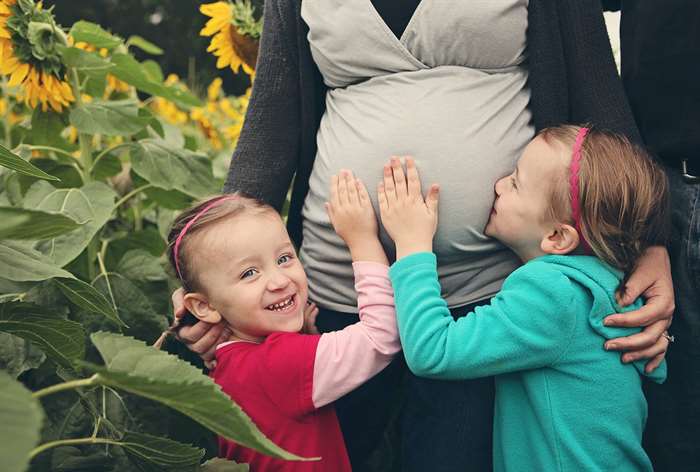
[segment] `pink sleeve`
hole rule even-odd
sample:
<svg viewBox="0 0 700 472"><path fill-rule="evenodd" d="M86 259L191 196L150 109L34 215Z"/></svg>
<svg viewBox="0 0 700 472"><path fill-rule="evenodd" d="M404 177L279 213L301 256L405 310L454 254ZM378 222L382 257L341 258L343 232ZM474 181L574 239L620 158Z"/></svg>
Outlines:
<svg viewBox="0 0 700 472"><path fill-rule="evenodd" d="M316 408L329 404L366 381L383 369L401 349L396 320L393 291L388 274L388 266L371 262L354 262L353 267L355 274L355 288L358 295L359 322L349 326L342 330L321 335L317 349L313 377L312 399Z"/></svg>

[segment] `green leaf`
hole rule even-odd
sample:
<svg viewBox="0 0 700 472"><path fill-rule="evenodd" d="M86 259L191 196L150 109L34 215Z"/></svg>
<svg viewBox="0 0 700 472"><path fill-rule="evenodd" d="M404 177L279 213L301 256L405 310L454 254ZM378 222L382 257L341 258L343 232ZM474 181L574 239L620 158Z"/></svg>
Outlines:
<svg viewBox="0 0 700 472"><path fill-rule="evenodd" d="M91 334L91 338L105 362L105 367L86 365L97 374L97 383L114 387L160 402L190 417L215 433L230 439L238 443L274 457L291 460L304 459L281 449L264 436L237 404L228 397L213 380L191 365L171 355L131 338L111 333L100 332Z"/></svg>
<svg viewBox="0 0 700 472"><path fill-rule="evenodd" d="M102 157L93 167L91 173L94 178L101 181L116 175L122 171L122 164L118 154L125 149L121 149L114 152L110 152Z"/></svg>
<svg viewBox="0 0 700 472"><path fill-rule="evenodd" d="M108 32L96 24L85 21L79 21L74 24L69 33L77 42L86 42L98 48L103 48L112 49L121 44L122 42L120 38Z"/></svg>
<svg viewBox="0 0 700 472"><path fill-rule="evenodd" d="M110 61L100 56L94 52L90 52L74 47L65 47L61 49L63 63L68 67L81 71L90 76L102 76L115 66Z"/></svg>
<svg viewBox="0 0 700 472"><path fill-rule="evenodd" d="M137 432L127 431L119 443L129 458L139 470L144 471L195 471L205 453L203 449L171 440Z"/></svg>
<svg viewBox="0 0 700 472"><path fill-rule="evenodd" d="M80 226L78 222L66 216L59 213L50 213L42 211L11 207L0 207L0 221L4 222L0 230L0 239L19 239L38 240L55 237L69 232L74 230Z"/></svg>
<svg viewBox="0 0 700 472"><path fill-rule="evenodd" d="M70 122L80 133L128 136L137 133L146 127L151 120L151 116L145 117L139 114L138 102L134 100L120 100L110 101L94 100L89 103L85 103L72 109L70 113Z"/></svg>
<svg viewBox="0 0 700 472"><path fill-rule="evenodd" d="M8 241L0 241L0 274L6 279L17 282L40 281L55 277L64 277L69 278L74 277L70 273L58 267L49 259L39 252L25 245Z"/></svg>
<svg viewBox="0 0 700 472"><path fill-rule="evenodd" d="M46 359L44 352L31 343L21 338L8 333L0 332L0 371L4 371L16 378L26 371L40 367Z"/></svg>
<svg viewBox="0 0 700 472"><path fill-rule="evenodd" d="M213 458L206 462L200 467L199 472L249 472L249 464L239 464L233 461L228 460L221 458Z"/></svg>
<svg viewBox="0 0 700 472"><path fill-rule="evenodd" d="M154 55L163 55L163 50L156 45L137 35L133 35L128 38L126 43L127 47L132 45L137 47L149 54Z"/></svg>
<svg viewBox="0 0 700 472"><path fill-rule="evenodd" d="M80 188L58 189L45 182L39 181L32 185L25 196L23 207L46 211L57 211L83 224L76 230L70 233L53 238L44 240L37 245L37 249L48 256L57 265L62 267L76 258L87 246L96 233L107 223L114 209L116 194L109 186L100 182L92 182Z"/></svg>
<svg viewBox="0 0 700 472"><path fill-rule="evenodd" d="M132 153L132 170L153 185L164 190L176 190L195 198L203 198L218 191L213 184L214 180L209 159L203 156L187 150L171 148L165 141L152 139L140 140Z"/></svg>
<svg viewBox="0 0 700 472"><path fill-rule="evenodd" d="M129 325L124 333L148 342L154 341L168 327L168 322L165 316L157 313L153 308L150 299L133 283L118 273L107 273L99 276L94 283L94 287L106 298L115 302L120 319ZM89 332L110 327L94 319L83 318L83 323L88 326ZM161 296L169 296L164 292Z"/></svg>
<svg viewBox="0 0 700 472"><path fill-rule="evenodd" d="M61 132L68 126L64 122L62 116L52 111L42 111L40 107L37 107L32 114L31 123L31 136L33 144L38 145L46 145L60 148L64 148L68 142L61 136Z"/></svg>
<svg viewBox="0 0 700 472"><path fill-rule="evenodd" d="M2 457L3 470L10 472L20 472L25 471L29 463L29 454L38 443L44 415L40 404L24 386L4 372L0 371L0 425L0 457Z"/></svg>
<svg viewBox="0 0 700 472"><path fill-rule="evenodd" d="M153 256L148 252L142 249L130 250L123 256L115 270L117 272L128 279L145 282L166 280L167 276L161 262L161 259Z"/></svg>
<svg viewBox="0 0 700 472"><path fill-rule="evenodd" d="M118 325L127 326L120 318L117 313L116 309L103 295L90 285L78 279L56 279L57 285L69 300L89 313L96 313L104 316Z"/></svg>
<svg viewBox="0 0 700 472"><path fill-rule="evenodd" d="M1 145L0 146L0 166L2 166L26 175L48 180L59 180L59 179L42 171Z"/></svg>
<svg viewBox="0 0 700 472"><path fill-rule="evenodd" d="M150 80L159 83L164 81L164 76L161 68L159 64L155 61L150 59L142 62L141 64L145 73Z"/></svg>
<svg viewBox="0 0 700 472"><path fill-rule="evenodd" d="M193 106L202 106L202 102L196 97L188 92L179 89L174 87L168 87L161 83L153 80L143 69L142 65L129 54L116 53L112 55L112 62L116 67L110 72L121 80L132 85L141 91L153 95L160 96L181 105L186 107Z"/></svg>
<svg viewBox="0 0 700 472"><path fill-rule="evenodd" d="M32 304L13 302L10 303L0 304L0 331L12 334L32 343L43 351L49 358L66 367L70 368L75 360L83 359L85 352L85 333L80 323L58 318L47 309Z"/></svg>

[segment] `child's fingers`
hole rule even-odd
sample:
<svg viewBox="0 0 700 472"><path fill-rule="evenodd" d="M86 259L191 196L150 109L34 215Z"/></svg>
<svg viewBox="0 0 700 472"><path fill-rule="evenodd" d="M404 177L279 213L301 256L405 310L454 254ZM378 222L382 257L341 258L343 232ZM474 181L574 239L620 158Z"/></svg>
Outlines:
<svg viewBox="0 0 700 472"><path fill-rule="evenodd" d="M356 187L359 200L362 206L366 206L371 204L371 202L368 191L362 181L356 178L355 184L356 182Z"/></svg>
<svg viewBox="0 0 700 472"><path fill-rule="evenodd" d="M330 198L330 202L332 205L337 207L339 204L338 190L339 184L339 175L333 175L331 179Z"/></svg>
<svg viewBox="0 0 700 472"><path fill-rule="evenodd" d="M325 202L324 206L329 218L330 221L333 225L334 219L334 212L332 204L328 202Z"/></svg>
<svg viewBox="0 0 700 472"><path fill-rule="evenodd" d="M377 194L378 198L378 202L380 209L380 213L384 214L389 208L388 200L386 194L385 188L382 182L378 184Z"/></svg>
<svg viewBox="0 0 700 472"><path fill-rule="evenodd" d="M396 201L397 197L392 169L392 168L389 164L385 164L383 171L383 184L384 190L386 197L387 202L391 202Z"/></svg>
<svg viewBox="0 0 700 472"><path fill-rule="evenodd" d="M409 156L406 159L406 165L407 187L409 196L422 196L421 185L419 175L413 158Z"/></svg>
<svg viewBox="0 0 700 472"><path fill-rule="evenodd" d="M357 187L354 176L353 176L352 172L348 171L345 176L348 202L352 205L357 205L359 202L359 197L357 193Z"/></svg>
<svg viewBox="0 0 700 472"><path fill-rule="evenodd" d="M437 214L438 209L439 197L439 185L433 184L430 188L425 198L425 202L432 214Z"/></svg>
<svg viewBox="0 0 700 472"><path fill-rule="evenodd" d="M347 171L345 170L341 170L341 174L339 178L338 187L338 199L340 205L348 205L348 192L346 179L346 175Z"/></svg>
<svg viewBox="0 0 700 472"><path fill-rule="evenodd" d="M396 192L397 198L407 197L407 187L406 180L403 169L403 165L398 157L392 157L391 164Z"/></svg>

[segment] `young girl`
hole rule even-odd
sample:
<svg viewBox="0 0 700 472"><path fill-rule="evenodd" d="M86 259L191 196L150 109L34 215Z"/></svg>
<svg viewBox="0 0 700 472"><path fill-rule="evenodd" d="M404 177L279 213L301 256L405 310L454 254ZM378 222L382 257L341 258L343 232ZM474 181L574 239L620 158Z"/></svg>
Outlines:
<svg viewBox="0 0 700 472"><path fill-rule="evenodd" d="M186 291L185 306L195 317L209 323L226 322L232 334L228 342L218 345L216 352L217 365L212 378L239 404L267 437L286 450L303 457L322 457L318 462L289 462L271 458L225 439L219 438L220 456L249 464L252 471L351 471L348 458L332 402L366 381L386 367L400 348L387 260L377 236L377 222L366 191L348 171L333 180L331 201L327 207L334 228L347 243L352 255L360 321L340 331L321 335L301 334L308 294L307 279L282 220L273 208L239 194L215 197L179 215L168 238L170 260Z"/></svg>
<svg viewBox="0 0 700 472"><path fill-rule="evenodd" d="M438 188L434 185L423 200L414 161L408 158L406 178L397 158L384 168L384 181L378 189L382 224L396 243L397 261L389 270L395 294L400 335L408 365L417 376L445 379L464 379L496 375L496 403L494 423L494 469L538 471L584 470L651 471L651 464L640 444L646 416L646 403L641 386L642 363L622 364L617 354L603 349L604 340L630 334L626 329L605 327L603 317L620 310L614 294L647 246L661 243L665 226L666 182L663 173L643 152L623 138L607 132L569 126L545 129L527 146L513 173L496 182L494 204L485 232L508 246L526 263L508 277L499 293L486 305L455 321L440 293L432 244L437 222ZM665 380L665 364L649 375L657 382Z"/></svg>

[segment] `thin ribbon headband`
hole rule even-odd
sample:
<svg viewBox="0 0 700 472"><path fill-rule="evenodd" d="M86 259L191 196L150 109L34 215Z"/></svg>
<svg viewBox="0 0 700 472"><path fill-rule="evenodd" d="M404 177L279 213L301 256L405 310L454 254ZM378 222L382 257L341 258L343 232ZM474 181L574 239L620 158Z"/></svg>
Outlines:
<svg viewBox="0 0 700 472"><path fill-rule="evenodd" d="M576 230L579 236L583 249L586 254L592 254L593 252L590 246L583 235L581 228L581 211L579 197L579 175L582 144L590 128L582 127L577 134L572 153L569 182L570 186L570 195L572 211L572 217L574 221Z"/></svg>
<svg viewBox="0 0 700 472"><path fill-rule="evenodd" d="M178 235L175 242L174 249L174 255L176 270L179 278L183 280L179 264L179 249L182 239L193 224L202 216L211 209L223 202L237 198L237 195L225 195L215 199L208 204L186 223Z"/></svg>

